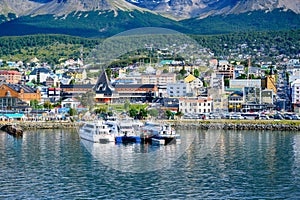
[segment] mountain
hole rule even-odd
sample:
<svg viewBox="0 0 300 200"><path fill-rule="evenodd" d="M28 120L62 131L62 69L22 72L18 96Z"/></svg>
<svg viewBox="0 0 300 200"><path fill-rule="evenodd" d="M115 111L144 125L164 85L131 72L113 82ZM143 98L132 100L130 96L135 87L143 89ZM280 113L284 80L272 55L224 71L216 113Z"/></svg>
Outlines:
<svg viewBox="0 0 300 200"><path fill-rule="evenodd" d="M126 0L129 2L140 7L146 8L157 12L166 16L171 16L177 19L182 19L198 17L204 18L205 17L215 15L233 14L237 14L260 10L269 11L280 8L286 10L290 10L298 14L300 13L300 0Z"/></svg>
<svg viewBox="0 0 300 200"><path fill-rule="evenodd" d="M135 10L145 10L127 2L124 0L52 0L37 8L32 10L30 13L31 15L52 14L57 16L66 15L73 12L77 12L84 11L82 12L95 11L101 11L114 10L115 12L118 10L126 11Z"/></svg>
<svg viewBox="0 0 300 200"><path fill-rule="evenodd" d="M216 34L246 31L287 30L296 29L300 29L299 0L150 0L54 0L0 0L0 36L11 35L22 35L43 33L64 34L87 37L107 37L129 29L144 27L161 27L176 30L183 33L196 34Z"/></svg>

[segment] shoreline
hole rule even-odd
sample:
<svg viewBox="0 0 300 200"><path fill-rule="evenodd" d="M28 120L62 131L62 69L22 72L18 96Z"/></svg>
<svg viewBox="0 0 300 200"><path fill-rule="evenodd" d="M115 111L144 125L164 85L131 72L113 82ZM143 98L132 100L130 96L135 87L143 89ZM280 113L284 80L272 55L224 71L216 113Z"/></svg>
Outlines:
<svg viewBox="0 0 300 200"><path fill-rule="evenodd" d="M185 129L189 128L204 130L212 129L219 130L264 130L285 131L300 131L300 121L286 120L277 121L271 120L180 120L182 121L176 120L160 120L159 123L165 123L170 124L176 128ZM12 124L24 130L41 129L75 129L80 127L84 123L82 122L56 121L51 121L31 122L25 121L27 122L9 122L1 123L1 126L8 124Z"/></svg>

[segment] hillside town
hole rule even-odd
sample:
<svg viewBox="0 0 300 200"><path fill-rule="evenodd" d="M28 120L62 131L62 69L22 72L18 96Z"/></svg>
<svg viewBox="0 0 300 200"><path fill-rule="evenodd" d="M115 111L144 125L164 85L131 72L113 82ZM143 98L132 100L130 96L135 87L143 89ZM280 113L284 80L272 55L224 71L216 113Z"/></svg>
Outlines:
<svg viewBox="0 0 300 200"><path fill-rule="evenodd" d="M142 72L140 65L135 64L124 67L107 68L106 70L90 69L85 65L81 59L68 59L59 67L54 68L45 63L40 62L36 57L29 63L4 61L0 60L1 71L0 69L1 88L0 92L1 106L1 120L32 120L56 118L62 119L74 114L82 116L89 111L93 111L95 105L134 104L148 104L147 109L157 109L160 117L165 117L167 111L184 119L216 119L227 118L236 119L255 118L268 119L272 117L276 119L300 119L297 115L300 111L300 66L299 59L285 59L280 63L252 63L250 57L243 62L210 59L205 67L197 65L187 64L173 60L161 60L159 65L151 66L144 63ZM92 72L99 75L95 77L89 76ZM74 113L69 113L73 109Z"/></svg>

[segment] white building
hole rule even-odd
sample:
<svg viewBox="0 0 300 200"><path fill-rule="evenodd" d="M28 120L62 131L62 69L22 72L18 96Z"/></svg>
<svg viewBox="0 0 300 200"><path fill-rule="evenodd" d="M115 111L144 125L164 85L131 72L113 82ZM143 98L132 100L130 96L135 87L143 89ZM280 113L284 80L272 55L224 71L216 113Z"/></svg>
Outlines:
<svg viewBox="0 0 300 200"><path fill-rule="evenodd" d="M81 104L80 101L79 101L75 98L68 98L64 100L61 102L61 107L64 108L71 108L75 109Z"/></svg>
<svg viewBox="0 0 300 200"><path fill-rule="evenodd" d="M50 75L51 71L49 69L45 68L37 68L35 69L30 73L28 77L29 81L35 80L37 83L41 83L46 82L46 80Z"/></svg>
<svg viewBox="0 0 300 200"><path fill-rule="evenodd" d="M195 97L193 98L180 98L179 101L179 111L183 113L196 114L208 113L212 111L213 103L213 99L210 97Z"/></svg>
<svg viewBox="0 0 300 200"><path fill-rule="evenodd" d="M291 83L291 89L292 91L291 90L292 100L292 104L300 104L300 79L296 79L295 81Z"/></svg>
<svg viewBox="0 0 300 200"><path fill-rule="evenodd" d="M163 85L167 85L169 83L176 83L176 74L174 73L163 73L161 74L154 74L142 75L141 78L141 83L144 84L148 84Z"/></svg>
<svg viewBox="0 0 300 200"><path fill-rule="evenodd" d="M259 87L260 89L261 85L261 79L233 79L234 80L230 80L230 85L229 83L230 88L236 88L253 87Z"/></svg>
<svg viewBox="0 0 300 200"><path fill-rule="evenodd" d="M182 80L182 81L175 83L170 84L172 83L167 84L167 93L169 97L180 97L193 96L193 94L189 83L187 83Z"/></svg>

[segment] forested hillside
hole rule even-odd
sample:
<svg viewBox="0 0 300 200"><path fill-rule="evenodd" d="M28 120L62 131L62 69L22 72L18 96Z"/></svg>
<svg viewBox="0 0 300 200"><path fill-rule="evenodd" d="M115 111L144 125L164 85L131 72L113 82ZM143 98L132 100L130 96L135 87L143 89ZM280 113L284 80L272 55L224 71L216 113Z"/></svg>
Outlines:
<svg viewBox="0 0 300 200"><path fill-rule="evenodd" d="M85 58L93 48L100 44L103 39L92 39L63 35L31 35L20 37L21 36L0 37L0 59L16 61L20 60L27 61L35 57L41 60L55 65L60 60L71 58L78 58L82 52ZM241 53L245 54L254 55L258 52L269 58L282 54L292 57L300 53L300 30L295 31L282 31L260 32L252 32L236 33L217 35L191 35L202 47L209 48L215 55L215 57L224 56Z"/></svg>

